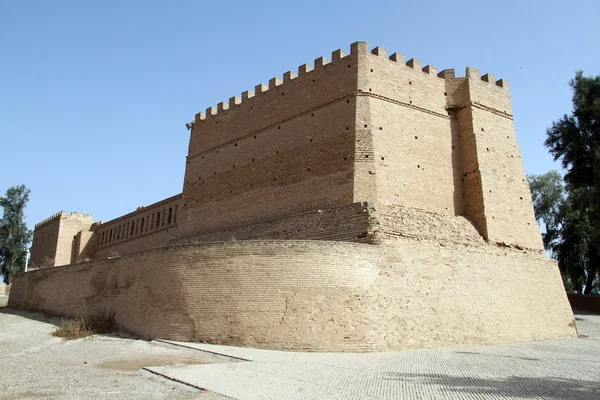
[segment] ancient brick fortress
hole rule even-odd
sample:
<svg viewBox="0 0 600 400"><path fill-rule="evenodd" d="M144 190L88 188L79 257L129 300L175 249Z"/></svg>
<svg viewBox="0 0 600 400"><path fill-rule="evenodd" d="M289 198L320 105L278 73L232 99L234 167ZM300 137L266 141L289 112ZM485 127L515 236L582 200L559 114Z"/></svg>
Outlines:
<svg viewBox="0 0 600 400"><path fill-rule="evenodd" d="M9 305L64 315L111 313L122 328L150 338L165 338L283 349L364 351L533 340L576 335L573 319L556 264L544 254L515 135L508 83L468 67L464 78L412 59L358 42L351 45L350 54L337 49L330 60L323 57L284 75L196 115L191 134L182 193L105 223L93 223L90 215L59 213L36 226L32 251L33 264L49 258L62 267L37 270L15 276Z"/></svg>

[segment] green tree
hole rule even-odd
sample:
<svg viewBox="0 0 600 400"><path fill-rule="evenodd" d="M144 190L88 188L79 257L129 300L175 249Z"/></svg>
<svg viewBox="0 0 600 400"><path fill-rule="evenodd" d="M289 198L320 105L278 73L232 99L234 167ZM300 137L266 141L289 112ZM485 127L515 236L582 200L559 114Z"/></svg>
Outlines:
<svg viewBox="0 0 600 400"><path fill-rule="evenodd" d="M551 253L554 258L557 257L556 251L561 237L561 231L563 216L563 209L565 196L565 192L562 175L557 171L554 170L542 175L529 175L527 176L532 196L536 220L546 229L542 236L545 249Z"/></svg>
<svg viewBox="0 0 600 400"><path fill-rule="evenodd" d="M3 209L3 215L0 221L0 266L3 278L5 283L9 283L15 273L22 271L24 269L27 245L31 240L32 232L26 228L24 210L29 199L30 190L24 185L10 187L7 189L5 197L0 197L0 205Z"/></svg>
<svg viewBox="0 0 600 400"><path fill-rule="evenodd" d="M545 224L544 246L557 259L567 287L579 293L590 294L600 294L600 76L586 78L579 70L570 84L573 91L573 111L571 115L565 115L548 128L545 144L556 161L560 160L566 172L564 179L564 188L562 194L558 179L558 174L554 171L544 175L528 177L530 184L537 219Z"/></svg>

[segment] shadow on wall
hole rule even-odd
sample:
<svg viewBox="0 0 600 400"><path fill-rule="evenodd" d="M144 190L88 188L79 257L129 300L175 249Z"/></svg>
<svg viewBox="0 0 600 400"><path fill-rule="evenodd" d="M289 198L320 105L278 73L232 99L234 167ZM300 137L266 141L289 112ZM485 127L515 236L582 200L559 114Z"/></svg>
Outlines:
<svg viewBox="0 0 600 400"><path fill-rule="evenodd" d="M522 377L514 376L497 379L434 374L436 375L385 372L381 374L383 380L389 380L402 381L403 386L407 383L414 382L415 386L427 385L432 387L432 389L449 394L454 393L458 394L463 393L472 395L479 394L483 398L520 398L569 399L573 400L582 399L597 399L600 395L600 383L592 381L554 378L555 377Z"/></svg>

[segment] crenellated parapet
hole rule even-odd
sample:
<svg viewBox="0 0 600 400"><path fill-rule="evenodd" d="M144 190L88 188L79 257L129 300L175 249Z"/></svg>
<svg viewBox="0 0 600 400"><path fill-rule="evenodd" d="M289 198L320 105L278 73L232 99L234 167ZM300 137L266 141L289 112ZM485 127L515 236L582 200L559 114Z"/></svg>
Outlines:
<svg viewBox="0 0 600 400"><path fill-rule="evenodd" d="M336 50L331 53L331 60L323 56L316 58L312 64L303 64L297 67L297 72L287 71L280 77L273 77L265 84L261 83L255 86L253 90L246 90L238 96L233 96L227 101L221 102L214 106L209 107L203 112L196 113L195 123L209 120L219 115L247 107L252 108L254 102L262 96L269 94L278 89L284 97L286 85L290 82L298 83L304 81L309 85L313 85L312 75L333 64L345 62L349 58L355 59L368 56L380 57L403 68L415 71L419 71L434 78L445 79L461 79L455 75L454 69L445 69L438 73L436 67L430 64L424 65L418 58L411 58L405 61L405 55L395 52L388 55L387 48L376 46L370 49L367 42L356 42L351 44L349 53L341 49ZM508 82L503 79L496 80L494 75L487 73L483 75L475 68L467 67L464 78L492 84L496 87L508 89ZM356 65L350 64L347 68L352 68Z"/></svg>
<svg viewBox="0 0 600 400"><path fill-rule="evenodd" d="M501 79L495 80L495 76L489 73L482 75L478 69L471 67L466 67L465 78L471 79L488 83L495 83L495 85L499 87L508 89L508 83L505 79ZM438 77L446 79L451 79L462 78L455 76L455 69L445 69L438 73Z"/></svg>
<svg viewBox="0 0 600 400"><path fill-rule="evenodd" d="M260 83L254 87L254 90L249 90L242 92L240 96L234 96L230 98L228 102L221 102L214 106L208 107L205 111L196 114L195 123L208 120L217 115L243 107L252 107L253 102L260 96L270 93L276 88L285 89L285 85L289 82L299 80L305 80L309 83L312 75L322 69L333 63L341 62L350 55L343 50L339 49L332 52L331 61L326 57L319 57L314 60L313 65L307 64L302 64L297 68L297 72L289 71L285 72L281 77L275 77L270 79L267 84Z"/></svg>
<svg viewBox="0 0 600 400"><path fill-rule="evenodd" d="M40 222L35 225L35 229L37 229L51 222L53 222L61 218L62 217L66 217L67 213L64 209L61 211L56 213Z"/></svg>

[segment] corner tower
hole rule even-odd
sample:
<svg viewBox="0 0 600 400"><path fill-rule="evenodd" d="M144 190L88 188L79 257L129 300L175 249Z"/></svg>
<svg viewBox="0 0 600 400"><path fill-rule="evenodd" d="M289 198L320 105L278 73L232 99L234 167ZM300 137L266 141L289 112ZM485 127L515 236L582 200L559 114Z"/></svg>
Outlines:
<svg viewBox="0 0 600 400"><path fill-rule="evenodd" d="M517 143L508 84L504 79L496 80L492 74L481 75L477 69L468 67L464 78L455 78L453 69L441 72L446 82L447 102L449 113L457 122L456 133L460 139L461 155L462 183L465 215L469 217L485 239L490 242L542 250L543 246L539 229L535 220L530 191L526 178L521 153Z"/></svg>
<svg viewBox="0 0 600 400"><path fill-rule="evenodd" d="M221 231L285 218L307 212L366 202L375 205L383 215L396 215L398 208L411 208L433 213L467 217L483 238L491 242L542 250L540 234L534 219L533 208L514 129L508 84L468 67L466 77L456 78L452 69L437 73L436 68L396 53L389 55L383 47L370 48L365 41L351 44L350 55L340 50L332 52L332 62L324 57L316 58L313 66L301 65L297 73L289 72L255 88L196 115L189 143L178 237L184 237ZM298 232L311 227L293 227Z"/></svg>
<svg viewBox="0 0 600 400"><path fill-rule="evenodd" d="M357 42L352 45L352 52L357 55L358 75L356 98L354 185L354 201L375 201L384 214L397 207L417 208L426 211L467 217L483 238L490 242L539 250L543 249L539 229L535 222L531 198L515 133L508 84L503 79L496 81L491 74L482 75L475 68L467 68L466 77L456 78L453 70L445 70L437 74L434 65L423 66L418 59L405 60L403 55L396 53L388 55L386 49L379 47L370 50L366 42Z"/></svg>

